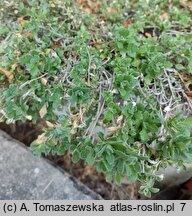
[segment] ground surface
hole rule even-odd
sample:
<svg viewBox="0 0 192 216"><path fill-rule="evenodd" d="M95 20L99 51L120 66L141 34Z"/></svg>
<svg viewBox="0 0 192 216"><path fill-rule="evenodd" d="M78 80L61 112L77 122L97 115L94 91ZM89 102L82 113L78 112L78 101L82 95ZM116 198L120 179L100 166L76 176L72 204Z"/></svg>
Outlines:
<svg viewBox="0 0 192 216"><path fill-rule="evenodd" d="M3 132L0 131L0 192L0 199L24 199L60 199L75 200L100 199L100 196L90 190L65 172L60 170L52 165L44 159L37 160L26 148Z"/></svg>

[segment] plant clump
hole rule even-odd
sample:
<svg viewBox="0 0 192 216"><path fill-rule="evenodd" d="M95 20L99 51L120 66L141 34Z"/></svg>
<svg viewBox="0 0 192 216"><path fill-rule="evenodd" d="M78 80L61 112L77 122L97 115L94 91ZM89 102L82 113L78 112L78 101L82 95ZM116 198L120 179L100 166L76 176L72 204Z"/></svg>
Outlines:
<svg viewBox="0 0 192 216"><path fill-rule="evenodd" d="M43 154L54 154L63 155L67 151L71 153L73 162L83 159L90 165L96 166L98 172L103 172L108 180L120 184L122 178L126 177L132 181L138 181L142 183L140 192L149 197L159 190L153 186L156 180L160 182L161 176L156 175L156 171L169 165L174 165L185 168L185 163L192 163L192 138L191 134L192 122L191 114L192 108L192 53L191 49L192 41L192 34L191 29L192 23L190 2L184 1L145 0L135 1L95 1L93 8L84 1L41 1L16 0L12 1L1 1L0 22L0 122L12 123L18 120L36 122L40 119L44 120L45 124L44 132L30 145L35 156L39 157Z"/></svg>

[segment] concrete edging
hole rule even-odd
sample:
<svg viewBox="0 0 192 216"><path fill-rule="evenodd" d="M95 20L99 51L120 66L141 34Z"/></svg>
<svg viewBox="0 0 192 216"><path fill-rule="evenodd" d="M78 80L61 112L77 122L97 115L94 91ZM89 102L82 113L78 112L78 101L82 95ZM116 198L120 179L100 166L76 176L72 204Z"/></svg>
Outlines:
<svg viewBox="0 0 192 216"><path fill-rule="evenodd" d="M48 199L55 200L95 200L102 199L100 195L97 194L84 185L73 177L68 174L63 170L44 158L36 159L25 145L15 140L8 135L4 132L0 130L0 200L9 200L13 199L18 200L35 200L44 200Z"/></svg>

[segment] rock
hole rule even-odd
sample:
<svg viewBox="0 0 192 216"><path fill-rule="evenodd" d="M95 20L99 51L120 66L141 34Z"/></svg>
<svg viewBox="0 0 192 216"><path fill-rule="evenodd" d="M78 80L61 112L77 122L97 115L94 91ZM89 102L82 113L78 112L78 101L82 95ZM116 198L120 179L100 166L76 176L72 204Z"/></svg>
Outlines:
<svg viewBox="0 0 192 216"><path fill-rule="evenodd" d="M63 200L77 200L102 199L100 196L75 179L64 171L57 167L52 165L48 160L42 158L37 160L28 149L27 147L17 141L13 139L4 132L0 131L0 196L0 200L4 199L5 200L15 199L18 200L34 199L41 200L51 199L56 200L58 199Z"/></svg>
<svg viewBox="0 0 192 216"><path fill-rule="evenodd" d="M157 173L158 175L162 175L164 176L163 180L159 183L158 182L159 186L164 187L171 187L179 185L185 182L191 178L192 176L192 164L186 164L186 170L179 170L175 167L172 167L170 166L165 169L160 169Z"/></svg>

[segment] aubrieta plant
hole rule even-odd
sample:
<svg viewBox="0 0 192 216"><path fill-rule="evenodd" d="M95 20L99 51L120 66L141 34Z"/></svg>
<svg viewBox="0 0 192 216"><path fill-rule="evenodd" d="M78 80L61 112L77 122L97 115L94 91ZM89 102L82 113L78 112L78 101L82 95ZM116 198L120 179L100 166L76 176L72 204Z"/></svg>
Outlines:
<svg viewBox="0 0 192 216"><path fill-rule="evenodd" d="M0 61L0 122L13 123L18 120L25 121L32 121L35 125L40 118L45 122L44 132L30 145L35 156L54 154L63 155L66 151L70 152L74 163L83 158L89 165L95 165L98 172L104 172L106 180L121 184L121 180L126 177L130 181L139 181L142 185L139 192L149 197L159 189L154 187L155 180L160 181L162 177L157 175L156 171L169 165L174 165L184 168L186 163L192 163L192 138L191 134L192 124L192 102L191 97L192 75L192 12L191 3L186 1L142 0L96 1L94 9L87 3L82 4L78 1L60 0L51 1L47 0L15 0L5 1L1 0L0 5Z"/></svg>

